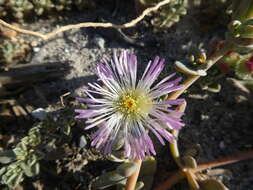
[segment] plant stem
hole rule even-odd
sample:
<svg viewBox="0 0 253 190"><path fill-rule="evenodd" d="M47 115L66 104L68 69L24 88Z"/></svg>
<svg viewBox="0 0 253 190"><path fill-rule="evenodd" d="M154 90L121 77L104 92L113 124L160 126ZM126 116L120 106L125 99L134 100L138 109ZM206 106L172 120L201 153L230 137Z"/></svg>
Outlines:
<svg viewBox="0 0 253 190"><path fill-rule="evenodd" d="M177 140L173 141L175 142L169 144L171 154L174 160L178 166L179 167L181 168L182 166L180 159L180 154L178 148ZM174 130L173 129L171 133L176 137L178 137L179 131Z"/></svg>
<svg viewBox="0 0 253 190"><path fill-rule="evenodd" d="M180 160L180 154L178 148L177 140L175 140L175 142L169 144L171 153L173 158L177 164L178 166L178 167L182 168L183 167ZM178 106L176 110L182 112L184 112L186 108L187 103L185 101L184 103ZM172 130L172 133L177 139L179 132L178 130Z"/></svg>
<svg viewBox="0 0 253 190"><path fill-rule="evenodd" d="M128 178L126 185L125 190L134 190L136 185L140 170L142 162L142 160L134 160L135 163L138 164L138 168L136 172Z"/></svg>
<svg viewBox="0 0 253 190"><path fill-rule="evenodd" d="M199 172L205 170L209 168L212 168L221 166L234 163L240 161L248 159L253 158L253 150L249 151L238 153L234 155L221 158L211 161L200 163L196 169L191 169L195 172Z"/></svg>
<svg viewBox="0 0 253 190"><path fill-rule="evenodd" d="M231 49L231 44L227 42L228 43L225 43L223 47L214 53L206 62L206 64L204 64L204 68L201 68L201 67L198 69L204 69L202 70L206 71L210 68L220 59ZM178 98L181 94L193 84L196 80L200 78L200 76L190 75L192 76L188 76L188 77L183 83L184 87L181 89L170 94L167 99L171 99L170 100ZM170 143L170 150L173 157L175 161L180 168L182 168L182 165L180 161L180 156L178 148L177 142L173 143ZM179 133L179 131L173 130L172 129L172 134L177 137ZM182 107L178 107L179 111L184 112L186 105L186 104Z"/></svg>

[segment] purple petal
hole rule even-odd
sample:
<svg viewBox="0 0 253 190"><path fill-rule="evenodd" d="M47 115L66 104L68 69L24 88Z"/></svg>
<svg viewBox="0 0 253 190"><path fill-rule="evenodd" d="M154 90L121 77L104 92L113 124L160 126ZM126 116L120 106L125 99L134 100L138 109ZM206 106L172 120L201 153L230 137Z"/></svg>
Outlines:
<svg viewBox="0 0 253 190"><path fill-rule="evenodd" d="M76 100L76 101L84 103L96 103L96 101L92 100L94 99L86 98L81 98L77 97Z"/></svg>
<svg viewBox="0 0 253 190"><path fill-rule="evenodd" d="M185 101L185 99L178 99L174 100L166 100L159 102L152 103L154 104L163 105L167 104L172 105L179 105L184 103Z"/></svg>
<svg viewBox="0 0 253 190"><path fill-rule="evenodd" d="M93 117L100 114L98 111L94 110L88 110L78 109L73 110L77 113L78 113L80 114L74 117L77 118L86 118Z"/></svg>

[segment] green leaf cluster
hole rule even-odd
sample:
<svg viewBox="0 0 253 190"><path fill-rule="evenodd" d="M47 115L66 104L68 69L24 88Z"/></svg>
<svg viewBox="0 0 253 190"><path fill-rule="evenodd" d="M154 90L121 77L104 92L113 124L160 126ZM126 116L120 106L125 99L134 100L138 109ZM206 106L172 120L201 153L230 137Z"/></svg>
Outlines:
<svg viewBox="0 0 253 190"><path fill-rule="evenodd" d="M21 139L21 142L18 143L14 149L1 152L0 153L0 162L5 165L1 168L0 173L0 183L3 184L7 185L11 188L13 188L23 181L25 176L32 177L38 174L39 174L39 160L40 160L44 157L43 153L38 150L37 147L42 141L41 131L41 127L40 125L38 126L30 129L27 136Z"/></svg>
<svg viewBox="0 0 253 190"><path fill-rule="evenodd" d="M187 13L187 8L188 0L172 0L169 4L161 8L161 10L156 13L155 17L151 19L151 23L157 31L158 30L169 28L174 24L178 22L179 22L181 16L188 14ZM151 6L156 4L160 1L158 0L139 0L142 5L147 6Z"/></svg>

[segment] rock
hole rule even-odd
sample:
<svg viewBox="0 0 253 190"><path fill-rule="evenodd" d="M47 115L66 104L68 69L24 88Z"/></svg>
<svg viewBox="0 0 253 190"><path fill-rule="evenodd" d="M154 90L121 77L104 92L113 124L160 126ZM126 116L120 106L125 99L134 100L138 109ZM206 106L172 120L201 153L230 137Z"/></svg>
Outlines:
<svg viewBox="0 0 253 190"><path fill-rule="evenodd" d="M69 49L64 49L65 54L66 53L69 53L70 52Z"/></svg>
<svg viewBox="0 0 253 190"><path fill-rule="evenodd" d="M80 148L84 148L87 144L87 140L86 139L83 134L80 138L79 145Z"/></svg>
<svg viewBox="0 0 253 190"><path fill-rule="evenodd" d="M40 48L38 47L34 47L33 50L35 52L39 52L40 50Z"/></svg>
<svg viewBox="0 0 253 190"><path fill-rule="evenodd" d="M39 108L37 109L32 111L31 114L34 118L41 120L43 120L47 117L47 113L43 108Z"/></svg>
<svg viewBox="0 0 253 190"><path fill-rule="evenodd" d="M101 49L104 49L105 47L105 40L102 36L98 35L95 35L93 39L93 43L98 47Z"/></svg>
<svg viewBox="0 0 253 190"><path fill-rule="evenodd" d="M209 118L209 116L207 115L201 114L201 120L208 120Z"/></svg>
<svg viewBox="0 0 253 190"><path fill-rule="evenodd" d="M219 144L220 149L224 149L226 147L224 141L221 141Z"/></svg>

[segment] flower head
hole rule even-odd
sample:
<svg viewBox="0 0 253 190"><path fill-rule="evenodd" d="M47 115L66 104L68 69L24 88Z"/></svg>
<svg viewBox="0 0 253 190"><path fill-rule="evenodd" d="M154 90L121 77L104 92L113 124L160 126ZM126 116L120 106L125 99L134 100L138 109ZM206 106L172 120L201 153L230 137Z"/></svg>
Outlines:
<svg viewBox="0 0 253 190"><path fill-rule="evenodd" d="M87 118L87 122L86 130L97 126L97 130L92 137L92 145L98 149L103 150L105 154L111 153L113 144L121 138L124 140L124 149L125 157L137 159L142 159L147 155L156 154L149 132L153 133L164 146L165 140L171 142L176 138L168 131L172 129L179 130L184 126L180 118L184 114L170 108L174 105L178 105L184 102L184 99L158 101L158 98L183 87L179 84L181 77L170 81L171 78L175 76L175 73L166 77L158 83L154 84L163 69L165 60L155 56L155 60L149 62L141 78L137 80L137 59L135 55L124 50L119 56L114 51L113 58L110 62L105 61L97 65L97 74L102 84L94 83L89 83L90 89L87 88L83 89L89 98L77 98L78 101L87 103L88 108L86 110L80 109L74 110L79 114L75 118ZM93 94L100 96L99 98L94 96Z"/></svg>

